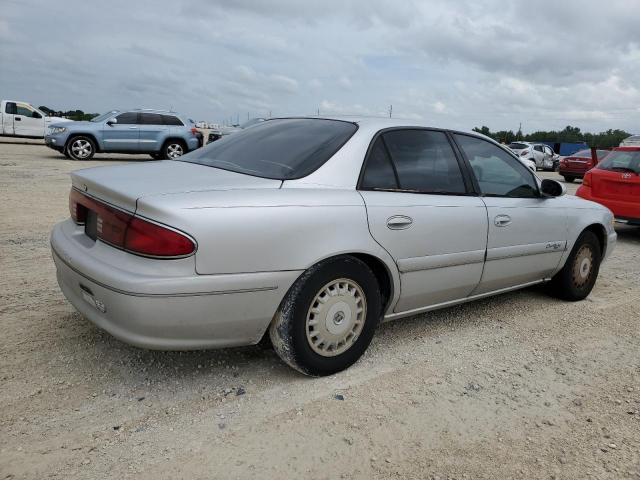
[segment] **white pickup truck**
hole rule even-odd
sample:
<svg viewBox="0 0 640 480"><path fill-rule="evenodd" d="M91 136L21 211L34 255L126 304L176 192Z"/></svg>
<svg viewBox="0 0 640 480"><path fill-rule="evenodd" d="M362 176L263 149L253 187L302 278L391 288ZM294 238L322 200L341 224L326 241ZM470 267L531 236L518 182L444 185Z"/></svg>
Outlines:
<svg viewBox="0 0 640 480"><path fill-rule="evenodd" d="M49 117L44 113L26 102L7 100L2 100L0 104L0 136L26 137L33 138L44 138L49 125L55 123L65 122L70 120L59 117Z"/></svg>

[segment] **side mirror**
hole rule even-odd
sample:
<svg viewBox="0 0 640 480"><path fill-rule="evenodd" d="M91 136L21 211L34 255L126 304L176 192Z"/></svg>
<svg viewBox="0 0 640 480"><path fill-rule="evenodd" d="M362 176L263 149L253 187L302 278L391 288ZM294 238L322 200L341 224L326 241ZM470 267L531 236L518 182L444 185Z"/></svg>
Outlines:
<svg viewBox="0 0 640 480"><path fill-rule="evenodd" d="M117 124L117 119L115 118L110 118L106 123L107 125L112 126L115 124Z"/></svg>
<svg viewBox="0 0 640 480"><path fill-rule="evenodd" d="M541 192L544 197L558 197L566 194L566 187L561 183L555 180L549 179L543 179L541 183Z"/></svg>

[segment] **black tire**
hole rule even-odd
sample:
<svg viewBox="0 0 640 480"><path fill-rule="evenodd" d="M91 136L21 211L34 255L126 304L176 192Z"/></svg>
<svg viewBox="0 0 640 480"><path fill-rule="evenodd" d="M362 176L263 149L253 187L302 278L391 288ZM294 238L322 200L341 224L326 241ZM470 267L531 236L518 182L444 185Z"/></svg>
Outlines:
<svg viewBox="0 0 640 480"><path fill-rule="evenodd" d="M269 328L270 339L276 352L282 360L293 368L307 375L318 376L329 375L346 369L358 360L366 350L370 343L382 314L382 309L380 288L373 272L364 262L349 256L340 256L320 262L303 273L293 285L283 300ZM317 297L327 291L337 280L341 281L334 290L340 295L340 284L345 288L349 285L356 291L358 286L361 290L350 297L360 298L360 305L364 304L361 327L356 327L357 316L352 323L351 309L347 306L344 313L335 303L331 308L323 307ZM338 342L332 352L332 342L320 342L313 348L309 336L320 335L319 340L323 335L332 336L327 330L320 332L332 320L335 325L331 328L341 328L340 323L346 319L345 330L337 335L352 335L350 340L344 339L342 346ZM316 323L320 326L319 330L307 323L310 317L313 322L312 302L319 308L327 308L324 323L320 318ZM346 305L341 299L350 298L342 292L343 296L334 300ZM328 348L323 354L319 354L316 349ZM329 294L329 302L334 302ZM332 313L337 306L339 311Z"/></svg>
<svg viewBox="0 0 640 480"><path fill-rule="evenodd" d="M186 145L183 141L175 139L171 139L166 141L162 148L161 153L161 159L173 159L178 158L183 155L187 153L187 149Z"/></svg>
<svg viewBox="0 0 640 480"><path fill-rule="evenodd" d="M565 182L570 183L572 183L575 179L575 177L567 176L563 176L565 181Z"/></svg>
<svg viewBox="0 0 640 480"><path fill-rule="evenodd" d="M71 160L88 160L92 158L96 151L96 146L94 141L92 138L85 136L75 136L68 140L65 150Z"/></svg>
<svg viewBox="0 0 640 480"><path fill-rule="evenodd" d="M577 301L582 300L588 296L594 287L599 271L602 254L600 244L595 234L590 231L585 231L580 234L563 267L553 278L548 287L551 294L564 300L571 301Z"/></svg>

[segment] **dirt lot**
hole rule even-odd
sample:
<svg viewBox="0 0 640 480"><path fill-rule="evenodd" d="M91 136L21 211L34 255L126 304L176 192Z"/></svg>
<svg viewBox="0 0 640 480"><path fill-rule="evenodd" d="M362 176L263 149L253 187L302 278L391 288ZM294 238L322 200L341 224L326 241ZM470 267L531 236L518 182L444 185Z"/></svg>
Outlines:
<svg viewBox="0 0 640 480"><path fill-rule="evenodd" d="M72 162L42 146L0 143L0 478L328 478L487 478L640 478L640 229L620 227L618 249L602 269L596 288L586 301L570 304L548 298L541 289L530 289L381 326L366 356L348 371L322 380L303 377L281 363L272 351L252 348L181 353L146 351L127 346L96 329L76 313L57 288L47 237L53 224L67 216L68 172L74 169L135 159L127 156L103 156L92 162Z"/></svg>

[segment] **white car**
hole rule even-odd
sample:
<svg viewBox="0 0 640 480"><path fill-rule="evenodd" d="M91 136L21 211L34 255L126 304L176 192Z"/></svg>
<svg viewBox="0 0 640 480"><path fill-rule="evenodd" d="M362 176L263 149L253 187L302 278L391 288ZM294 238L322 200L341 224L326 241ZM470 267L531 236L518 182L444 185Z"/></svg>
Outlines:
<svg viewBox="0 0 640 480"><path fill-rule="evenodd" d="M71 120L59 117L49 117L42 111L25 102L8 100L2 100L0 103L0 135L4 136L34 138L44 138L50 124L65 122L70 122Z"/></svg>
<svg viewBox="0 0 640 480"><path fill-rule="evenodd" d="M631 136L626 138L621 142L619 146L622 147L636 146L640 146L640 135L633 135Z"/></svg>
<svg viewBox="0 0 640 480"><path fill-rule="evenodd" d="M508 147L523 160L528 160L534 163L536 171L538 169L553 171L555 168L559 160L559 156L555 154L549 146L541 143L536 143L520 141L509 143Z"/></svg>
<svg viewBox="0 0 640 480"><path fill-rule="evenodd" d="M552 179L539 179L507 149L482 135L404 123L398 120L313 118L269 119L174 160L84 169L73 173L69 204L71 217L53 227L51 242L58 281L65 296L88 320L126 342L146 348L169 349L214 348L256 344L267 334L283 361L309 375L329 375L348 367L365 352L380 321L406 317L550 281L549 292L571 302L586 298L594 286L601 262L611 253L616 242L612 213L604 206L565 194L564 185Z"/></svg>

